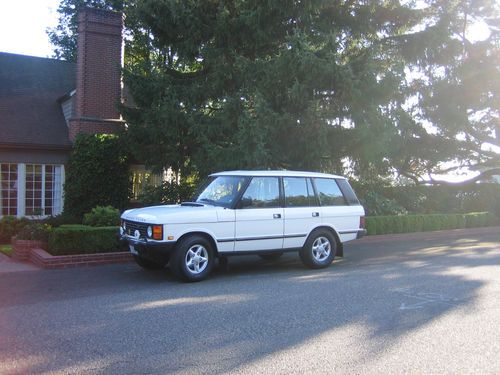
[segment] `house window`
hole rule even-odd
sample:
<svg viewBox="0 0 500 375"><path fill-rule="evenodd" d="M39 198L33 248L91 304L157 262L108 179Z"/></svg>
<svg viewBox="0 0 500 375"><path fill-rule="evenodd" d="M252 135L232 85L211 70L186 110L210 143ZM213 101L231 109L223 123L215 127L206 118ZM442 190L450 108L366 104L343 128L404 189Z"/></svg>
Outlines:
<svg viewBox="0 0 500 375"><path fill-rule="evenodd" d="M57 165L26 164L25 203L25 215L32 216L37 216L56 215L62 212L62 167Z"/></svg>
<svg viewBox="0 0 500 375"><path fill-rule="evenodd" d="M5 164L1 163L0 166L0 216L17 215L18 179L18 169L17 164Z"/></svg>

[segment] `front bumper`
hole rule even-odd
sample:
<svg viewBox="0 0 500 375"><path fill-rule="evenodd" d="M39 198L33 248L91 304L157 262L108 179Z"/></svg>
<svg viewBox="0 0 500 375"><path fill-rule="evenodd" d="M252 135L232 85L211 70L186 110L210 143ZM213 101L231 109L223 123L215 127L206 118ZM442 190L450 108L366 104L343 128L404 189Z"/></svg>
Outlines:
<svg viewBox="0 0 500 375"><path fill-rule="evenodd" d="M171 252L175 249L176 242L165 242L149 241L145 239L137 239L126 236L121 236L120 239L128 244L130 252L134 255L157 262L164 262L169 260Z"/></svg>

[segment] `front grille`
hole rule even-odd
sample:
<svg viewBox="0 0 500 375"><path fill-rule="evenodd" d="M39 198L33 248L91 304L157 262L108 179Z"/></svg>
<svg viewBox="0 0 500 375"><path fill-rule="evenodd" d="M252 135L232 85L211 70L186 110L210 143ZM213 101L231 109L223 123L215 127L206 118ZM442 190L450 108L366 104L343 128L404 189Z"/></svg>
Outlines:
<svg viewBox="0 0 500 375"><path fill-rule="evenodd" d="M147 237L147 228L149 224L136 222L127 220L124 220L125 228L125 234L134 237L134 234L137 229L140 233L140 237Z"/></svg>

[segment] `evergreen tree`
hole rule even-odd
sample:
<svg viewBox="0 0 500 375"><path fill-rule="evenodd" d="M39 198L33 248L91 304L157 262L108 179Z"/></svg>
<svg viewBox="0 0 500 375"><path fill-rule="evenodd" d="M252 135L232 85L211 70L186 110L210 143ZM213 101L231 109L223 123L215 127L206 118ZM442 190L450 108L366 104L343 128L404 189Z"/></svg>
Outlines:
<svg viewBox="0 0 500 375"><path fill-rule="evenodd" d="M99 9L103 9L119 11L123 11L126 0L61 0L57 12L59 13L58 24L56 27L47 29L47 33L50 41L54 47L54 58L61 59L76 62L77 34L77 10L85 6Z"/></svg>
<svg viewBox="0 0 500 375"><path fill-rule="evenodd" d="M351 1L305 0L232 1L228 0L152 0L102 1L94 1L113 9L123 9L126 14L127 34L125 82L135 100L135 107L122 109L128 124L127 136L137 157L158 171L171 167L182 176L234 168L270 168L311 169L350 174L364 181L391 180L396 174L418 183L434 181L429 177L451 167L464 166L482 171L476 180L498 173L499 157L499 6L494 0ZM468 30L480 21L489 27L489 36L483 41L471 40ZM75 8L66 8L67 17L73 16ZM63 0L61 4L72 4L78 0Z"/></svg>

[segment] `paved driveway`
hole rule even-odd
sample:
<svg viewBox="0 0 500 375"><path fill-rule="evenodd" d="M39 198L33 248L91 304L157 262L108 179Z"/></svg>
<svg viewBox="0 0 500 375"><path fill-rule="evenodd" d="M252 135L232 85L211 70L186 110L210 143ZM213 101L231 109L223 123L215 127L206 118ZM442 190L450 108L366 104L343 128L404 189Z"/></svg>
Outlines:
<svg viewBox="0 0 500 375"><path fill-rule="evenodd" d="M0 274L0 374L20 373L207 374L227 373L240 374L427 373L500 373L500 231L490 229L489 233L475 234L466 231L435 235L421 234L381 241L374 239L346 245L346 257L325 270L313 271L303 268L295 254L288 254L276 263L262 261L256 257L231 258L228 271L219 270L207 281L195 284L177 283L168 272L145 272L130 264L66 270L12 272Z"/></svg>

